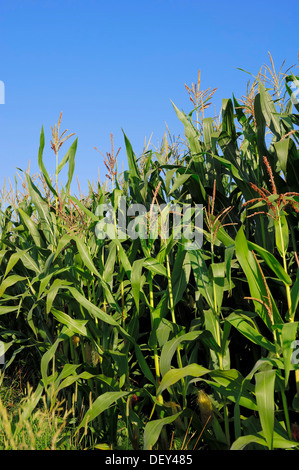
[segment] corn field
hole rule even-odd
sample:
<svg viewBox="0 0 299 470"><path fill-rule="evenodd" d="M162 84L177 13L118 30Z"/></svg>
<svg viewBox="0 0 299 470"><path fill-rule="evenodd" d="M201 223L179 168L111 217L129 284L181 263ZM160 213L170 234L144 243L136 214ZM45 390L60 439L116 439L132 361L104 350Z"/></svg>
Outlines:
<svg viewBox="0 0 299 470"><path fill-rule="evenodd" d="M24 370L33 389L22 416L33 415L43 400L50 412L62 401L68 410L78 445L88 449L181 450L299 449L299 354L297 342L299 287L298 231L299 193L299 103L294 97L294 83L298 88L299 78L292 70L276 74L274 67L264 66L248 86L247 94L239 98L223 99L219 118L208 117L215 89L200 91L200 72L196 84L185 86L193 108L187 115L172 103L185 138L173 140L166 132L159 148L146 148L140 157L136 157L128 136L123 132L128 169L120 173L117 164L118 155L111 135L111 151L103 156L107 171L107 182L89 183L88 196L71 194L78 140L74 139L60 161L60 154L74 134L60 133L61 117L52 130L51 148L56 158L55 176L49 175L44 163L45 134L41 129L38 153L39 176L21 171L22 188L3 188L1 195L0 235L0 337L4 359L1 371L1 383L12 374L16 364ZM105 204L116 211L121 197L126 203L126 225L135 221L136 233L142 229L140 219L129 214L132 203L145 207L144 221L149 220L154 205L158 208L157 237L100 236L104 215L98 209ZM189 250L187 238L177 237L174 214L168 216L168 237L161 232L164 208L175 206L179 210L196 204L202 207L201 247ZM63 169L67 169L67 183L61 187L58 178Z"/></svg>

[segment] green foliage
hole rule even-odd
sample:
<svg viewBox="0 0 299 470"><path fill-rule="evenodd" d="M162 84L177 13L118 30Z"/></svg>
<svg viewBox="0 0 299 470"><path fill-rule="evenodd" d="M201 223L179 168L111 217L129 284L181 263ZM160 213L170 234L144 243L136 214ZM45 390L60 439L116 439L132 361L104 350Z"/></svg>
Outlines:
<svg viewBox="0 0 299 470"><path fill-rule="evenodd" d="M42 128L38 158L46 193L26 174L27 192L14 208L10 205L1 211L0 266L0 336L6 356L2 371L9 376L13 362L27 363L35 372L36 399L28 412L30 416L42 395L51 413L57 400L65 400L73 409L72 420L76 436L90 448L169 449L175 445L190 449L252 449L299 448L292 430L298 420L299 371L293 353L298 327L299 262L297 258L299 197L298 166L298 115L293 112L290 83L296 76L285 75L285 86L290 100L274 99L276 91L257 78L252 92L242 99L223 99L220 124L203 114L208 104L198 104L188 115L172 104L186 134L185 148L178 159L175 147L165 141L160 151L147 151L138 161L126 134L124 138L129 168L122 176L116 173L112 154L110 172L113 187L109 193L99 181L84 200L70 194L77 144L77 138L60 163L57 156L61 141L56 134L56 189L43 163L44 135ZM162 236L161 225L158 238L132 239L127 236L113 239L97 237L97 225L104 217L96 208L105 202L115 208L121 195L125 197L127 210L132 203L144 204L149 218L154 203L163 209L172 203L181 212L187 203L203 204L203 242L200 249L188 251L185 238L177 238L173 218L169 218L169 237ZM58 191L57 179L64 165L68 165L68 179L65 187ZM140 228L144 218L135 219ZM193 122L193 111L200 121Z"/></svg>

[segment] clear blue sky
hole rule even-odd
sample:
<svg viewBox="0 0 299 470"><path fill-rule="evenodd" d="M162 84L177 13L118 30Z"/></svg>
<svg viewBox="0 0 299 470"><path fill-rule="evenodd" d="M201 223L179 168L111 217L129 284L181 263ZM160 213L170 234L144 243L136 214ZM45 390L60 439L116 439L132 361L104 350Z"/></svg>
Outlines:
<svg viewBox="0 0 299 470"><path fill-rule="evenodd" d="M255 74L268 59L269 50L278 69L285 58L288 66L298 63L298 1L250 1L152 0L148 1L56 0L0 0L0 78L5 84L5 104L0 106L0 158L1 164L0 183L1 187L5 176L13 181L16 166L26 170L31 159L31 172L37 171L37 155L41 126L44 126L46 141L44 160L50 174L54 172L54 154L50 148L51 126L57 122L60 112L63 111L61 130L68 129L79 137L75 175L78 175L83 189L87 188L87 180L97 179L98 167L103 180L105 175L103 159L94 147L105 153L110 150L110 133L114 134L115 150L121 145L120 161L126 158L121 128L125 131L137 155L142 151L144 140L153 133L152 143L160 142L167 123L172 134L183 134L183 129L171 105L171 100L181 109L191 111L190 102L184 86L196 81L199 68L202 74L202 89L218 87L214 101L219 112L222 98L231 98L233 91L238 97L244 93L249 76L239 71L237 66ZM59 156L64 157L67 146L63 146Z"/></svg>

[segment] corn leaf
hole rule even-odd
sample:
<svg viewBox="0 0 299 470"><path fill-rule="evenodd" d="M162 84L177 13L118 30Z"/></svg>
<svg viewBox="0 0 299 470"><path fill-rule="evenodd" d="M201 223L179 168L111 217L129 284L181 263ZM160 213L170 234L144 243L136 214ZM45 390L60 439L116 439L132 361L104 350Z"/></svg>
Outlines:
<svg viewBox="0 0 299 470"><path fill-rule="evenodd" d="M241 313L236 314L235 312L231 314L226 318L226 322L227 321L243 335L251 341L256 344L274 353L277 351L275 345L265 338L257 329L250 325L245 316Z"/></svg>
<svg viewBox="0 0 299 470"><path fill-rule="evenodd" d="M261 371L255 374L255 391L259 415L262 427L269 450L272 450L273 446L274 413L274 389L276 373L274 369L267 370Z"/></svg>
<svg viewBox="0 0 299 470"><path fill-rule="evenodd" d="M27 183L31 199L38 213L41 223L44 235L46 239L49 244L54 246L55 244L54 231L52 218L50 214L48 203L43 199L39 191L32 181L29 175L26 172Z"/></svg>
<svg viewBox="0 0 299 470"><path fill-rule="evenodd" d="M172 369L167 371L162 379L160 384L157 390L157 396L163 392L163 391L179 381L186 376L199 377L206 374L210 372L209 370L197 364L193 363L184 367L180 369Z"/></svg>
<svg viewBox="0 0 299 470"><path fill-rule="evenodd" d="M116 391L111 392L106 392L102 394L94 401L89 409L84 416L80 424L77 428L77 431L92 421L112 405L122 398L128 395L131 392Z"/></svg>
<svg viewBox="0 0 299 470"><path fill-rule="evenodd" d="M57 198L57 194L54 188L51 183L51 179L50 178L43 162L43 153L45 142L43 126L42 126L41 130L40 139L40 144L38 154L38 164L41 170L46 182L52 193Z"/></svg>
<svg viewBox="0 0 299 470"><path fill-rule="evenodd" d="M159 437L164 426L173 422L181 415L182 411L179 412L174 414L174 415L163 418L157 420L149 421L146 425L144 430L144 434L143 438L144 442L143 446L144 450L151 450L159 438Z"/></svg>

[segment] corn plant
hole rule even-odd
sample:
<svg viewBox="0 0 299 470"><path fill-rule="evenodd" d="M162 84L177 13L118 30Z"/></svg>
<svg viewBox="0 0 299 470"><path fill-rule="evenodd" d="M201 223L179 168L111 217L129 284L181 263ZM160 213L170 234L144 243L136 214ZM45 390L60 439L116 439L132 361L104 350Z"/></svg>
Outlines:
<svg viewBox="0 0 299 470"><path fill-rule="evenodd" d="M299 191L297 176L298 144L298 117L294 112L291 85L299 78L288 73L277 77L273 65L260 72L245 97L223 100L219 122L206 115L215 90L200 91L200 74L196 85L186 88L194 108L188 115L172 104L185 132L185 146L169 144L165 135L160 149L145 148L140 158L136 157L129 139L123 134L129 170L120 173L112 135L110 152L103 156L109 184L89 183L89 196L73 196L70 191L75 168L76 138L59 164L58 151L73 134L59 133L62 117L52 131L56 168L54 177L50 177L43 161L45 138L41 129L38 161L41 174L39 180L26 172L23 176L25 193L1 206L0 272L0 333L5 355L4 373L8 374L14 361L26 362L35 372L34 381L50 412L63 399L72 413L77 442L88 442L89 448L184 449L298 448L296 430L299 388L299 376L293 352L298 326L297 312L299 284L297 246ZM202 243L197 249L189 249L186 236L177 237L176 216L192 203L202 205ZM126 227L131 226L136 237L118 231L118 220L111 219L109 238L105 232L104 203L115 214L124 200L122 217ZM59 189L58 176L68 165L68 182ZM145 213L137 215L129 212L133 202L142 205ZM154 219L154 233L146 237L138 236L147 232ZM264 75L270 71L274 89Z"/></svg>

